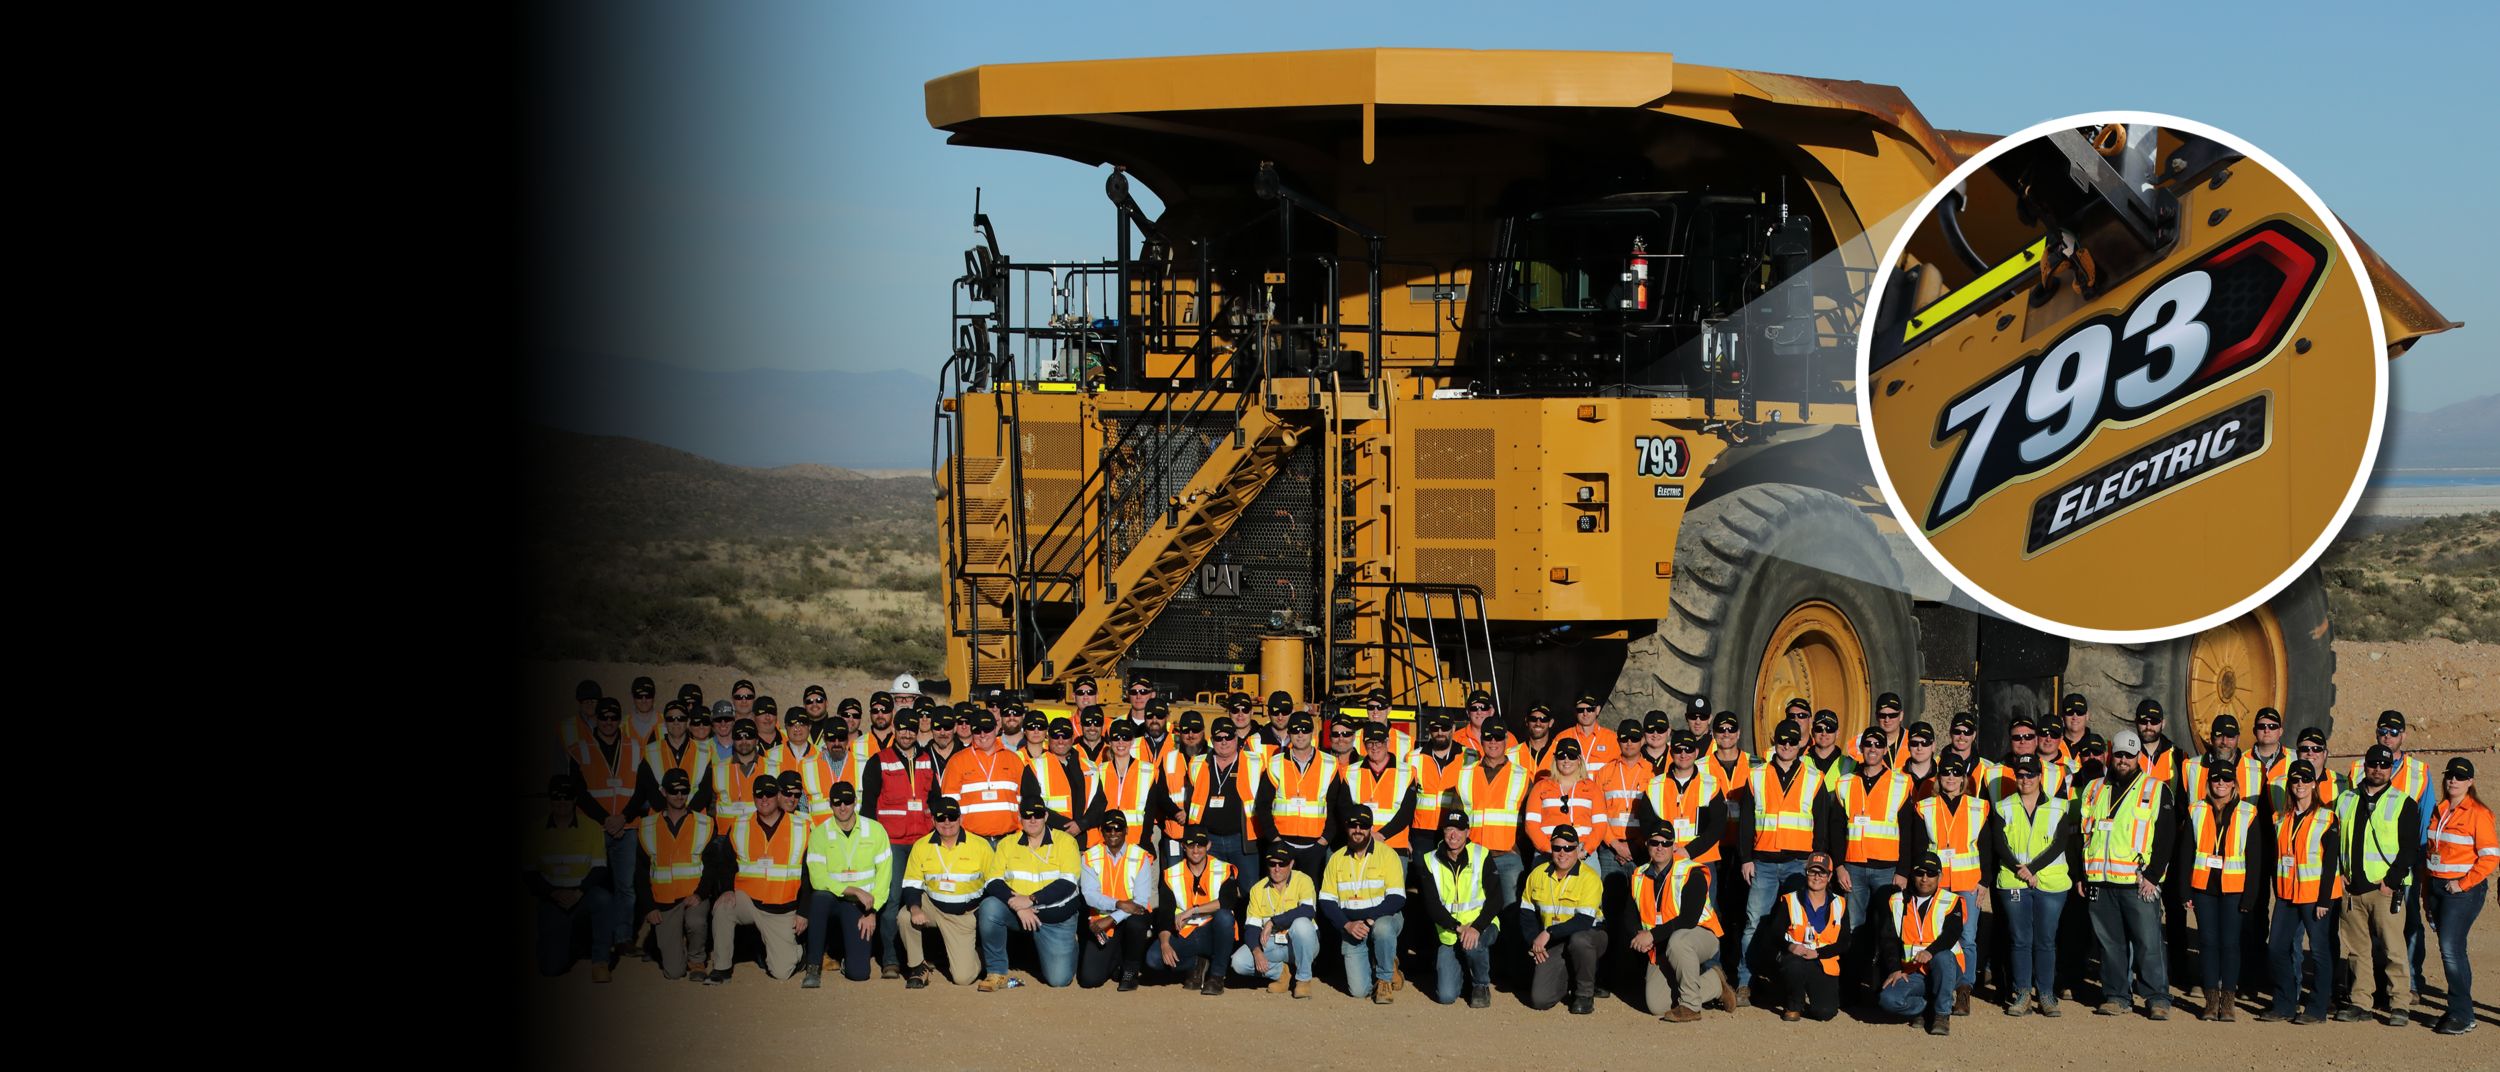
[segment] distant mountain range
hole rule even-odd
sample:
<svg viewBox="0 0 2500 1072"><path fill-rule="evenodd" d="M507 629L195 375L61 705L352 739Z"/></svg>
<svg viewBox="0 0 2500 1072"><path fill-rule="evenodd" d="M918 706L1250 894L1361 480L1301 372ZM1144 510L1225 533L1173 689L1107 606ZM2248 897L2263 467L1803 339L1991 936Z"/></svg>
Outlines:
<svg viewBox="0 0 2500 1072"><path fill-rule="evenodd" d="M933 546L937 536L931 486L927 476L879 478L816 463L765 469L731 466L668 447L622 437L587 436L539 427L527 439L533 470L530 495L542 538L570 547L663 539L694 540L780 537L830 540L836 546L886 546L914 551Z"/></svg>
<svg viewBox="0 0 2500 1072"><path fill-rule="evenodd" d="M538 424L586 435L629 437L672 447L737 467L770 468L808 463L852 468L928 470L937 386L933 378L903 371L874 372L759 370L721 372L690 369L646 361L575 354L559 355L542 364L529 411Z"/></svg>
<svg viewBox="0 0 2500 1072"><path fill-rule="evenodd" d="M2390 412L2377 461L2377 470L2415 469L2500 468L2500 393L2459 402L2428 412Z"/></svg>

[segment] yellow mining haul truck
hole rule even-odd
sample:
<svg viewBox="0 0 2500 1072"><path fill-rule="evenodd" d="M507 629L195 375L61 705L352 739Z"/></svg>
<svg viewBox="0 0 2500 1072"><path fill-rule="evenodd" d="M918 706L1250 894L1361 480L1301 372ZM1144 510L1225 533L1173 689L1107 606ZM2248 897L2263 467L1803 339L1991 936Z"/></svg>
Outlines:
<svg viewBox="0 0 2500 1072"><path fill-rule="evenodd" d="M927 83L927 119L954 144L1040 152L1111 169L1106 189L1115 256L1083 263L1014 261L979 206L954 301L954 352L943 369L934 471L947 581L949 689L1063 700L1072 681L1150 674L1168 699L1202 702L1230 690L1326 702L1378 687L1409 713L1490 689L1507 715L1591 690L1609 699L1608 720L1699 698L1746 716L1760 741L1790 696L1836 711L1853 735L1888 690L1935 717L1978 707L1992 748L2011 713L2046 713L2061 690L2084 691L2107 719L2152 694L2179 710L2282 708L2296 724L2326 721L2331 663L2324 620L2270 615L2187 642L2098 653L1981 613L1921 560L1880 502L1855 422L1854 351L1877 258L1910 205L1989 137L1936 130L1892 87L1698 66L1662 54L1369 49L974 67ZM1133 182L1162 202L1149 214Z"/></svg>

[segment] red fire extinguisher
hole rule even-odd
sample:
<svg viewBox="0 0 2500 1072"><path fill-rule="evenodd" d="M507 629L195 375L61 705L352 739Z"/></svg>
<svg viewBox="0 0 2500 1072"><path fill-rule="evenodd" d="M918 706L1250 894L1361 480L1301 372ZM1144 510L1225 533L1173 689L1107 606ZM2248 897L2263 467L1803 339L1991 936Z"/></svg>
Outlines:
<svg viewBox="0 0 2500 1072"><path fill-rule="evenodd" d="M1645 239L1636 236L1633 243L1628 275L1634 286L1632 308L1638 311L1647 311L1648 262L1645 253Z"/></svg>

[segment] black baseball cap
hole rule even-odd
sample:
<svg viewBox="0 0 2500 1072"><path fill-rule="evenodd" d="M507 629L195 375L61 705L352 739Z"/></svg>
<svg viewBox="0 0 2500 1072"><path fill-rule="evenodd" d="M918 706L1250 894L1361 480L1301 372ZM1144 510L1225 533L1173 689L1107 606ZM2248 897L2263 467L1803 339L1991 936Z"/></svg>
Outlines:
<svg viewBox="0 0 2500 1072"><path fill-rule="evenodd" d="M891 708L893 704L893 698L891 694L882 690L871 692L867 700L871 706L886 706Z"/></svg>
<svg viewBox="0 0 2500 1072"><path fill-rule="evenodd" d="M972 721L972 726L975 733L996 733L999 728L999 719L994 715L984 712L975 716Z"/></svg>
<svg viewBox="0 0 2500 1072"><path fill-rule="evenodd" d="M847 781L837 782L827 790L827 798L830 805L837 806L857 803L857 789Z"/></svg>
<svg viewBox="0 0 2500 1072"><path fill-rule="evenodd" d="M1229 737L1238 737L1239 729L1234 720L1228 717L1218 717L1211 722L1208 728L1209 737L1219 739Z"/></svg>
<svg viewBox="0 0 2500 1072"><path fill-rule="evenodd" d="M828 694L824 686L816 683L805 686L802 692L802 702L807 702L827 698ZM855 699L846 698L846 702L857 708L857 703Z"/></svg>
<svg viewBox="0 0 2500 1072"><path fill-rule="evenodd" d="M733 740L739 738L760 739L760 733L754 720L750 718L739 718L732 725L732 734Z"/></svg>
<svg viewBox="0 0 2500 1072"><path fill-rule="evenodd" d="M1808 872L1820 872L1828 874L1837 870L1833 859L1828 853L1817 851L1809 854L1804 863L1804 870Z"/></svg>
<svg viewBox="0 0 2500 1072"><path fill-rule="evenodd" d="M1199 712L1192 711L1184 714L1178 719L1176 725L1177 731L1183 733L1204 732L1205 726L1205 720Z"/></svg>
<svg viewBox="0 0 2500 1072"><path fill-rule="evenodd" d="M1041 801L1036 800L1023 803L1019 810L1021 818L1030 819L1047 818L1050 814L1049 808Z"/></svg>
<svg viewBox="0 0 2500 1072"><path fill-rule="evenodd" d="M671 767L666 773L661 776L661 783L664 791L679 791L691 789L691 778L684 769Z"/></svg>
<svg viewBox="0 0 2500 1072"><path fill-rule="evenodd" d="M1387 742L1390 738L1390 730L1386 725L1378 723L1365 723L1361 730L1361 738L1365 743L1380 742Z"/></svg>
<svg viewBox="0 0 2500 1072"><path fill-rule="evenodd" d="M1671 719L1662 714L1658 717L1649 719L1643 724L1642 728L1645 733L1655 733L1672 735L1681 732L1690 732L1678 730Z"/></svg>
<svg viewBox="0 0 2500 1072"><path fill-rule="evenodd" d="M1801 744L1803 735L1801 731L1793 721L1784 721L1775 730L1773 736L1774 744Z"/></svg>
<svg viewBox="0 0 2500 1072"><path fill-rule="evenodd" d="M1948 727L1953 730L1959 730L1966 727L1974 731L1977 729L1978 723L1976 716L1968 712L1954 714L1949 720Z"/></svg>
<svg viewBox="0 0 2500 1072"><path fill-rule="evenodd" d="M2386 766L2392 767L2395 759L2393 750L2383 745L2374 744L2365 752L2364 761L2364 767Z"/></svg>
<svg viewBox="0 0 2500 1072"><path fill-rule="evenodd" d="M1466 812L1459 808L1445 808L1440 814L1439 827L1443 829L1467 829L1470 821Z"/></svg>
<svg viewBox="0 0 2500 1072"><path fill-rule="evenodd" d="M763 713L778 714L777 700L769 696L760 695L755 699L753 710L757 713Z"/></svg>
<svg viewBox="0 0 2500 1072"><path fill-rule="evenodd" d="M1499 719L1488 719L1478 731L1480 740L1506 740L1509 734L1506 724Z"/></svg>
<svg viewBox="0 0 2500 1072"><path fill-rule="evenodd" d="M595 681L586 679L578 683L576 689L576 701L600 699L603 694L601 688Z"/></svg>
<svg viewBox="0 0 2500 1072"><path fill-rule="evenodd" d="M752 779L751 790L756 796L778 795L780 791L780 781L778 776L774 774L758 774Z"/></svg>
<svg viewBox="0 0 2500 1072"><path fill-rule="evenodd" d="M1576 828L1568 824L1556 826L1549 837L1549 844L1557 848L1563 848L1565 841L1576 847L1580 840L1580 836Z"/></svg>
<svg viewBox="0 0 2500 1072"><path fill-rule="evenodd" d="M2306 743L2313 742L2323 745L2327 743L2327 737L2324 731L2318 727L2312 726L2301 729L2296 738L2296 743Z"/></svg>
<svg viewBox="0 0 2500 1072"><path fill-rule="evenodd" d="M1369 805L1357 804L1348 813L1345 820L1345 825L1349 827L1371 828L1374 824L1373 810Z"/></svg>
<svg viewBox="0 0 2500 1072"><path fill-rule="evenodd" d="M2400 711L2392 710L2383 710L2377 718L2376 729L2393 729L2401 732L2406 729L2406 718Z"/></svg>
<svg viewBox="0 0 2500 1072"><path fill-rule="evenodd" d="M1136 724L1126 719L1122 719L1113 723L1106 734L1110 740L1120 742L1134 741L1141 731Z"/></svg>
<svg viewBox="0 0 2500 1072"><path fill-rule="evenodd" d="M1266 708L1269 714L1273 715L1286 713L1292 711L1293 705L1290 695L1281 691L1272 694L1266 701Z"/></svg>
<svg viewBox="0 0 2500 1072"><path fill-rule="evenodd" d="M2263 724L2271 720L2278 729L2282 727L2283 723L2282 717L2279 711L2271 707L2261 707L2254 714L2251 722L2259 728L2263 728Z"/></svg>
<svg viewBox="0 0 2500 1072"><path fill-rule="evenodd" d="M1734 712L1722 711L1715 716L1712 725L1713 733L1738 731L1742 726Z"/></svg>
<svg viewBox="0 0 2500 1072"><path fill-rule="evenodd" d="M2295 759L2288 769L2286 777L2289 782L2314 782L2318 780L2318 772L2316 766L2306 759Z"/></svg>
<svg viewBox="0 0 2500 1072"><path fill-rule="evenodd" d="M2087 731L2077 742L2077 753L2084 755L2106 753L2108 746L2106 740L2099 733Z"/></svg>
<svg viewBox="0 0 2500 1072"><path fill-rule="evenodd" d="M1190 825L1185 828L1180 842L1185 845L1192 844L1204 845L1211 844L1211 836L1202 826Z"/></svg>
<svg viewBox="0 0 2500 1072"><path fill-rule="evenodd" d="M595 707L595 714L622 714L622 703L616 698L602 696L597 701Z"/></svg>
<svg viewBox="0 0 2500 1072"><path fill-rule="evenodd" d="M2042 772L2042 765L2037 755L2025 755L2017 757L2010 762L2009 766L2018 775L2027 774L2037 776Z"/></svg>
<svg viewBox="0 0 2500 1072"><path fill-rule="evenodd" d="M1096 824L1099 829L1114 829L1125 831L1128 825L1124 813L1117 810L1111 810Z"/></svg>
<svg viewBox="0 0 2500 1072"><path fill-rule="evenodd" d="M933 822L946 822L961 821L961 807L956 797L940 797L932 806L930 811Z"/></svg>
<svg viewBox="0 0 2500 1072"><path fill-rule="evenodd" d="M2450 759L2443 772L2444 777L2471 781L2475 776L2475 767L2469 758L2458 756Z"/></svg>
<svg viewBox="0 0 2500 1072"><path fill-rule="evenodd" d="M2209 736L2239 736L2240 729L2235 716L2228 713L2216 715L2209 727Z"/></svg>
<svg viewBox="0 0 2500 1072"><path fill-rule="evenodd" d="M1098 726L1104 724L1105 712L1101 705L1086 705L1079 713L1079 721L1081 726Z"/></svg>
<svg viewBox="0 0 2500 1072"><path fill-rule="evenodd" d="M1073 739L1077 730L1065 716L1059 716L1049 720L1047 727L1047 734L1050 738L1065 739Z"/></svg>
<svg viewBox="0 0 2500 1072"><path fill-rule="evenodd" d="M629 692L634 698L656 696L656 684L652 678L647 676L639 676L634 678L629 687Z"/></svg>
<svg viewBox="0 0 2500 1072"><path fill-rule="evenodd" d="M1689 749L1698 751L1706 747L1704 740L1701 736L1688 730L1674 731L1670 741L1671 750Z"/></svg>
<svg viewBox="0 0 2500 1072"><path fill-rule="evenodd" d="M1287 729L1289 733L1307 733L1314 732L1316 728L1316 719L1308 712L1295 712L1287 719Z"/></svg>
<svg viewBox="0 0 2500 1072"><path fill-rule="evenodd" d="M796 770L781 771L778 777L781 787L786 791L805 789L805 779L801 772Z"/></svg>
<svg viewBox="0 0 2500 1072"><path fill-rule="evenodd" d="M1469 693L1465 699L1465 705L1483 705L1490 706L1493 702L1493 697L1487 690L1474 690Z"/></svg>
<svg viewBox="0 0 2500 1072"><path fill-rule="evenodd" d="M1839 720L1836 714L1827 710L1815 712L1812 722L1813 730L1818 733L1827 732L1836 733L1839 727Z"/></svg>
<svg viewBox="0 0 2500 1072"><path fill-rule="evenodd" d="M863 708L861 703L856 697L845 697L836 704L835 708L837 713L854 714L861 712ZM811 698L811 700L821 700L825 697L821 693Z"/></svg>
<svg viewBox="0 0 2500 1072"><path fill-rule="evenodd" d="M1933 727L1922 721L1911 725L1905 733L1905 739L1913 745L1923 739L1932 744L1936 736Z"/></svg>
<svg viewBox="0 0 2500 1072"><path fill-rule="evenodd" d="M2236 784L2237 775L2236 764L2218 756L2208 755L2205 759L2205 768L2208 781L2222 781Z"/></svg>
<svg viewBox="0 0 2500 1072"><path fill-rule="evenodd" d="M1875 709L1879 714L1888 708L1897 712L1903 710L1903 704L1901 698L1897 693L1886 692L1879 695L1875 704Z"/></svg>
<svg viewBox="0 0 2500 1072"><path fill-rule="evenodd" d="M1870 747L1877 749L1885 749L1887 742L1886 738L1881 728L1869 727L1861 733L1858 742L1862 748Z"/></svg>
<svg viewBox="0 0 2500 1072"><path fill-rule="evenodd" d="M1639 718L1625 718L1618 723L1617 728L1618 736L1639 734L1644 731L1644 720ZM1662 717L1658 720L1662 723L1666 721Z"/></svg>
<svg viewBox="0 0 2500 1072"><path fill-rule="evenodd" d="M1685 715L1687 719L1706 718L1710 717L1710 706L1707 697L1695 696L1688 699L1685 706Z"/></svg>
<svg viewBox="0 0 2500 1072"><path fill-rule="evenodd" d="M2089 714L2089 704L2087 698L2081 693L2068 693L2062 697L2059 710L2061 714Z"/></svg>
<svg viewBox="0 0 2500 1072"><path fill-rule="evenodd" d="M1145 708L1143 714L1146 719L1170 719L1170 706L1168 702L1158 699L1148 704Z"/></svg>
<svg viewBox="0 0 2500 1072"><path fill-rule="evenodd" d="M701 695L701 688L694 683L688 682L681 685L676 695L681 699Z"/></svg>
<svg viewBox="0 0 2500 1072"><path fill-rule="evenodd" d="M1968 772L1968 765L1959 755L1949 754L1938 763L1938 775L1943 776L1966 776Z"/></svg>
<svg viewBox="0 0 2500 1072"><path fill-rule="evenodd" d="M1791 697L1784 706L1784 714L1792 715L1811 712L1811 705L1803 697Z"/></svg>
<svg viewBox="0 0 2500 1072"><path fill-rule="evenodd" d="M1931 851L1922 854L1912 865L1912 875L1941 876L1943 868L1939 856Z"/></svg>
<svg viewBox="0 0 2500 1072"><path fill-rule="evenodd" d="M1282 865L1289 866L1295 861L1292 851L1280 846L1270 848L1263 857L1265 863L1271 866Z"/></svg>
<svg viewBox="0 0 2500 1072"><path fill-rule="evenodd" d="M1553 748L1553 756L1556 760L1567 759L1577 760L1583 758L1581 747L1576 738L1563 738Z"/></svg>
<svg viewBox="0 0 2500 1072"><path fill-rule="evenodd" d="M2154 699L2145 698L2136 705L2134 719L2139 724L2149 722L2159 724L2165 717L2162 705Z"/></svg>

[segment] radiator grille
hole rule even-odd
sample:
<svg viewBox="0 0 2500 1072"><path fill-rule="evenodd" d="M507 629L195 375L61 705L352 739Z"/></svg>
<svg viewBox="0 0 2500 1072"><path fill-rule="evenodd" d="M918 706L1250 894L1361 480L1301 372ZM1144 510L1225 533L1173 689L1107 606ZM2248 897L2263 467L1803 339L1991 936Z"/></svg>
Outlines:
<svg viewBox="0 0 2500 1072"><path fill-rule="evenodd" d="M1424 488L1415 491L1415 535L1422 540L1489 540L1495 537L1495 492L1491 489L1464 489Z"/></svg>
<svg viewBox="0 0 2500 1072"><path fill-rule="evenodd" d="M1414 477L1427 480L1485 480L1494 478L1494 431L1489 428L1459 428L1455 429L1420 429L1415 432Z"/></svg>

